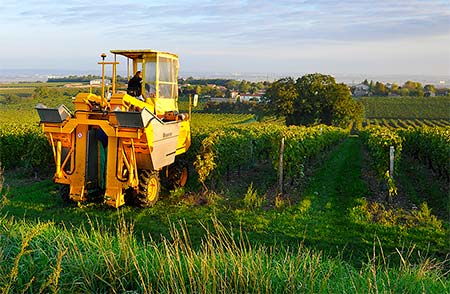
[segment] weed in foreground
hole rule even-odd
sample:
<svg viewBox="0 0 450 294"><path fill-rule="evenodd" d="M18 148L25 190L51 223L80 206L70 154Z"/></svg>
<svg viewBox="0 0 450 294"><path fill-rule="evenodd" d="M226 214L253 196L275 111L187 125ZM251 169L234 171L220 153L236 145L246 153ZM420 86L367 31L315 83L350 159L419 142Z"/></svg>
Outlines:
<svg viewBox="0 0 450 294"><path fill-rule="evenodd" d="M398 249L401 265L389 264L389 257L384 255L379 240L379 247L361 268L355 268L340 258L331 258L307 248L301 243L295 247L268 247L251 244L242 229L228 228L215 219L208 225L203 225L206 235L198 247L191 245L189 230L184 222L172 223L170 227L170 237L155 242L152 237L138 239L134 233L134 224L126 223L123 217L119 217L114 233L102 224L90 222L90 228L80 227L72 230L49 223L32 224L2 216L0 221L0 287L3 293L30 292L52 293L107 292L117 293L131 291L142 293L162 292L179 293L249 292L268 293L330 293L414 293L418 288L427 293L445 293L450 288L450 282L443 273L444 263L426 257L413 264L414 247L408 251Z"/></svg>
<svg viewBox="0 0 450 294"><path fill-rule="evenodd" d="M263 196L259 196L257 190L253 188L253 181L249 186L243 200L246 207L250 209L254 208L258 208L262 206L265 200Z"/></svg>

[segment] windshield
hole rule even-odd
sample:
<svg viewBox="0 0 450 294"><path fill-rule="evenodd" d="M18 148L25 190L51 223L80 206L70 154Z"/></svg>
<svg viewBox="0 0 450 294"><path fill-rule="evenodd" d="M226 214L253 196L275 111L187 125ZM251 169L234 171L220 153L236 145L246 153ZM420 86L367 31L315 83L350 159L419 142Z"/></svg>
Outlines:
<svg viewBox="0 0 450 294"><path fill-rule="evenodd" d="M177 85L176 87L177 81L177 75L178 61L170 58L159 57L158 62L159 60L159 94L160 98L175 98L178 96Z"/></svg>
<svg viewBox="0 0 450 294"><path fill-rule="evenodd" d="M156 62L154 61L147 61L145 64L145 97L154 98L156 95Z"/></svg>

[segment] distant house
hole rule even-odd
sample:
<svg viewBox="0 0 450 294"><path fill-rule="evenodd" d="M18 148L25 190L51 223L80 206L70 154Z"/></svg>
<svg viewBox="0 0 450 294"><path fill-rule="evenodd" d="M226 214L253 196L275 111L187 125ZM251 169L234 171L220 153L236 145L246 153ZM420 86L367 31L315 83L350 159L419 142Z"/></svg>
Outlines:
<svg viewBox="0 0 450 294"><path fill-rule="evenodd" d="M227 102L230 103L235 103L237 99L237 97L233 98L214 97L212 97L208 99L210 100L208 101L219 103Z"/></svg>
<svg viewBox="0 0 450 294"><path fill-rule="evenodd" d="M250 101L261 102L263 95L264 97L265 91L266 90L260 90L255 93L256 94L245 93L240 95L240 101Z"/></svg>
<svg viewBox="0 0 450 294"><path fill-rule="evenodd" d="M434 97L437 95L433 92L431 91L427 91L425 92L424 93L424 97Z"/></svg>
<svg viewBox="0 0 450 294"><path fill-rule="evenodd" d="M239 92L237 91L232 91L230 93L231 97L235 102L239 96Z"/></svg>
<svg viewBox="0 0 450 294"><path fill-rule="evenodd" d="M230 94L231 97L227 98L215 97L211 97L210 96L209 101L214 102L221 102L236 103L238 100L242 102L245 101L247 102L250 101L260 102L262 97L265 93L265 90L262 90L258 91L254 94L248 93L240 94L239 92L235 91L231 91Z"/></svg>
<svg viewBox="0 0 450 294"><path fill-rule="evenodd" d="M253 101L260 102L261 100L262 95L258 94L253 94L245 93L240 95L240 101Z"/></svg>
<svg viewBox="0 0 450 294"><path fill-rule="evenodd" d="M359 84L354 87L353 96L357 97L362 96L368 96L369 94L369 86L361 83L362 84Z"/></svg>
<svg viewBox="0 0 450 294"><path fill-rule="evenodd" d="M215 84L207 84L207 86L214 88L220 89L222 91L226 91L227 89L226 87L217 85Z"/></svg>

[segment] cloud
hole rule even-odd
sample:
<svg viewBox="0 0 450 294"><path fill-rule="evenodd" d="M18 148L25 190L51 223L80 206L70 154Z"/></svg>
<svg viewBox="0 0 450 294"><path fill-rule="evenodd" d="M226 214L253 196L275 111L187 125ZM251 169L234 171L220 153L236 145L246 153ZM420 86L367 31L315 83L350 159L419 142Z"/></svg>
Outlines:
<svg viewBox="0 0 450 294"><path fill-rule="evenodd" d="M283 52L299 56L309 56L323 60L315 53L326 51L331 58L341 58L346 54L338 54L331 51L341 47L350 52L353 46L360 52L367 46L378 48L392 44L402 44L380 52L378 57L397 56L421 42L428 42L427 51L420 54L425 58L436 58L430 48L450 48L450 13L447 0L398 0L394 1L356 0L339 1L325 0L271 0L249 1L241 0L217 1L210 0L148 1L70 1L66 0L54 1L48 0L38 1L26 0L19 2L6 0L0 11L0 24L4 28L0 33L1 38L10 42L9 50L13 53L15 47L24 47L24 41L29 48L38 43L45 50L44 43L52 43L47 50L55 50L65 46L83 53L88 42L90 50L107 46L128 48L151 47L194 55L196 51L206 52L217 59L221 55L224 62L264 54L268 59L271 54L274 59L284 58ZM448 61L448 57L439 50L442 61ZM367 52L377 55L377 51L367 48Z"/></svg>
<svg viewBox="0 0 450 294"><path fill-rule="evenodd" d="M350 1L229 1L223 2L186 0L172 3L154 1L149 4L144 2L106 1L102 2L78 1L75 4L71 1L31 1L14 5L9 3L0 15L13 15L8 18L35 23L54 25L92 27L110 34L126 31L136 37L142 37L150 32L162 38L168 34L183 38L187 35L196 39L208 39L235 38L239 41L248 41L252 42L272 40L284 42L320 39L337 40L352 40L406 38L412 36L449 33L450 14L447 1ZM133 27L140 28L130 32L128 29Z"/></svg>

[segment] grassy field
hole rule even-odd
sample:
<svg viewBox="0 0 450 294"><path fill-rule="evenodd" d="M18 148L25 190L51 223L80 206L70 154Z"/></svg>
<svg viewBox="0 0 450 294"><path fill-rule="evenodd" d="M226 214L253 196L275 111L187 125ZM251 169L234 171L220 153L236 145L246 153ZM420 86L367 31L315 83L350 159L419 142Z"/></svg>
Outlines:
<svg viewBox="0 0 450 294"><path fill-rule="evenodd" d="M60 87L68 83L51 82L53 83L43 82L24 82L22 83L0 83L0 88L27 88L46 87Z"/></svg>
<svg viewBox="0 0 450 294"><path fill-rule="evenodd" d="M369 186L362 176L366 164L359 139L351 137L319 161L319 166L301 191L290 190L290 203L277 209L269 192L276 179L268 166L259 166L256 172L226 182L223 188L205 195L195 193L195 187L188 195L180 191L166 191L162 201L152 208L142 209L127 207L115 210L93 203L79 207L66 204L57 195L57 187L49 180L37 180L6 173L6 179L9 189L3 204L2 237L6 241L3 250L11 253L3 256L3 273L15 272L13 267L28 236L34 237L25 243L24 256L22 263L27 269L14 280L3 280L4 286L11 282L15 289L23 289L36 275L35 289L43 287L43 281L49 281L49 285L75 291L90 291L94 288L106 291L131 289L167 291L200 291L205 287L205 291L246 289L250 291L296 293L300 287L313 292L339 292L354 287L351 292L412 293L419 287L427 293L438 293L449 290L449 279L442 274L450 268L444 254L450 250L448 222L433 222L424 210L414 226L394 223L372 221L365 218L364 201L369 195ZM245 199L252 194L265 198L266 204L260 207L247 206ZM43 272L36 272L45 262L54 265ZM74 285L67 281L72 275L80 278L79 284ZM107 268L108 272L97 273L95 279L89 276L99 268ZM240 267L245 274L234 273ZM440 183L428 182L431 187ZM53 246L54 235L58 241ZM252 278L262 275L262 280ZM208 273L215 273L213 279ZM169 286L169 281L177 281Z"/></svg>
<svg viewBox="0 0 450 294"><path fill-rule="evenodd" d="M286 165L298 173L285 183L284 197L276 197L277 173L271 160L254 161L249 166L226 172L205 192L193 168L187 187L175 190L163 190L161 200L152 208L142 209L128 206L112 209L100 203L92 202L77 205L64 202L58 195L58 186L51 181L52 170L41 163L42 171L37 172L26 165L6 170L0 177L0 269L0 288L3 293L124 293L128 291L139 293L239 293L418 293L447 293L450 289L450 198L448 183L425 164L405 155L397 169L396 184L400 192L391 204L386 202L387 189L375 173L374 163L360 137L353 135L306 160L302 158L300 170L293 161ZM203 114L199 108L191 116L196 152L202 147L201 139L214 130L239 127L244 131L234 130L237 139L246 142L245 130L257 125L266 128L280 127L280 119L266 118L266 123L258 123L252 114ZM26 125L37 132L37 117L33 110L37 100L31 96L13 105L0 104L0 132L11 125ZM55 88L56 96L45 98L48 105L70 104L72 93ZM10 167L24 158L12 152L4 152L3 156L14 157L9 162ZM33 140L46 143L37 133ZM225 153L227 144L236 144L225 139ZM227 160L237 156L228 155ZM239 147L241 153L247 149Z"/></svg>

